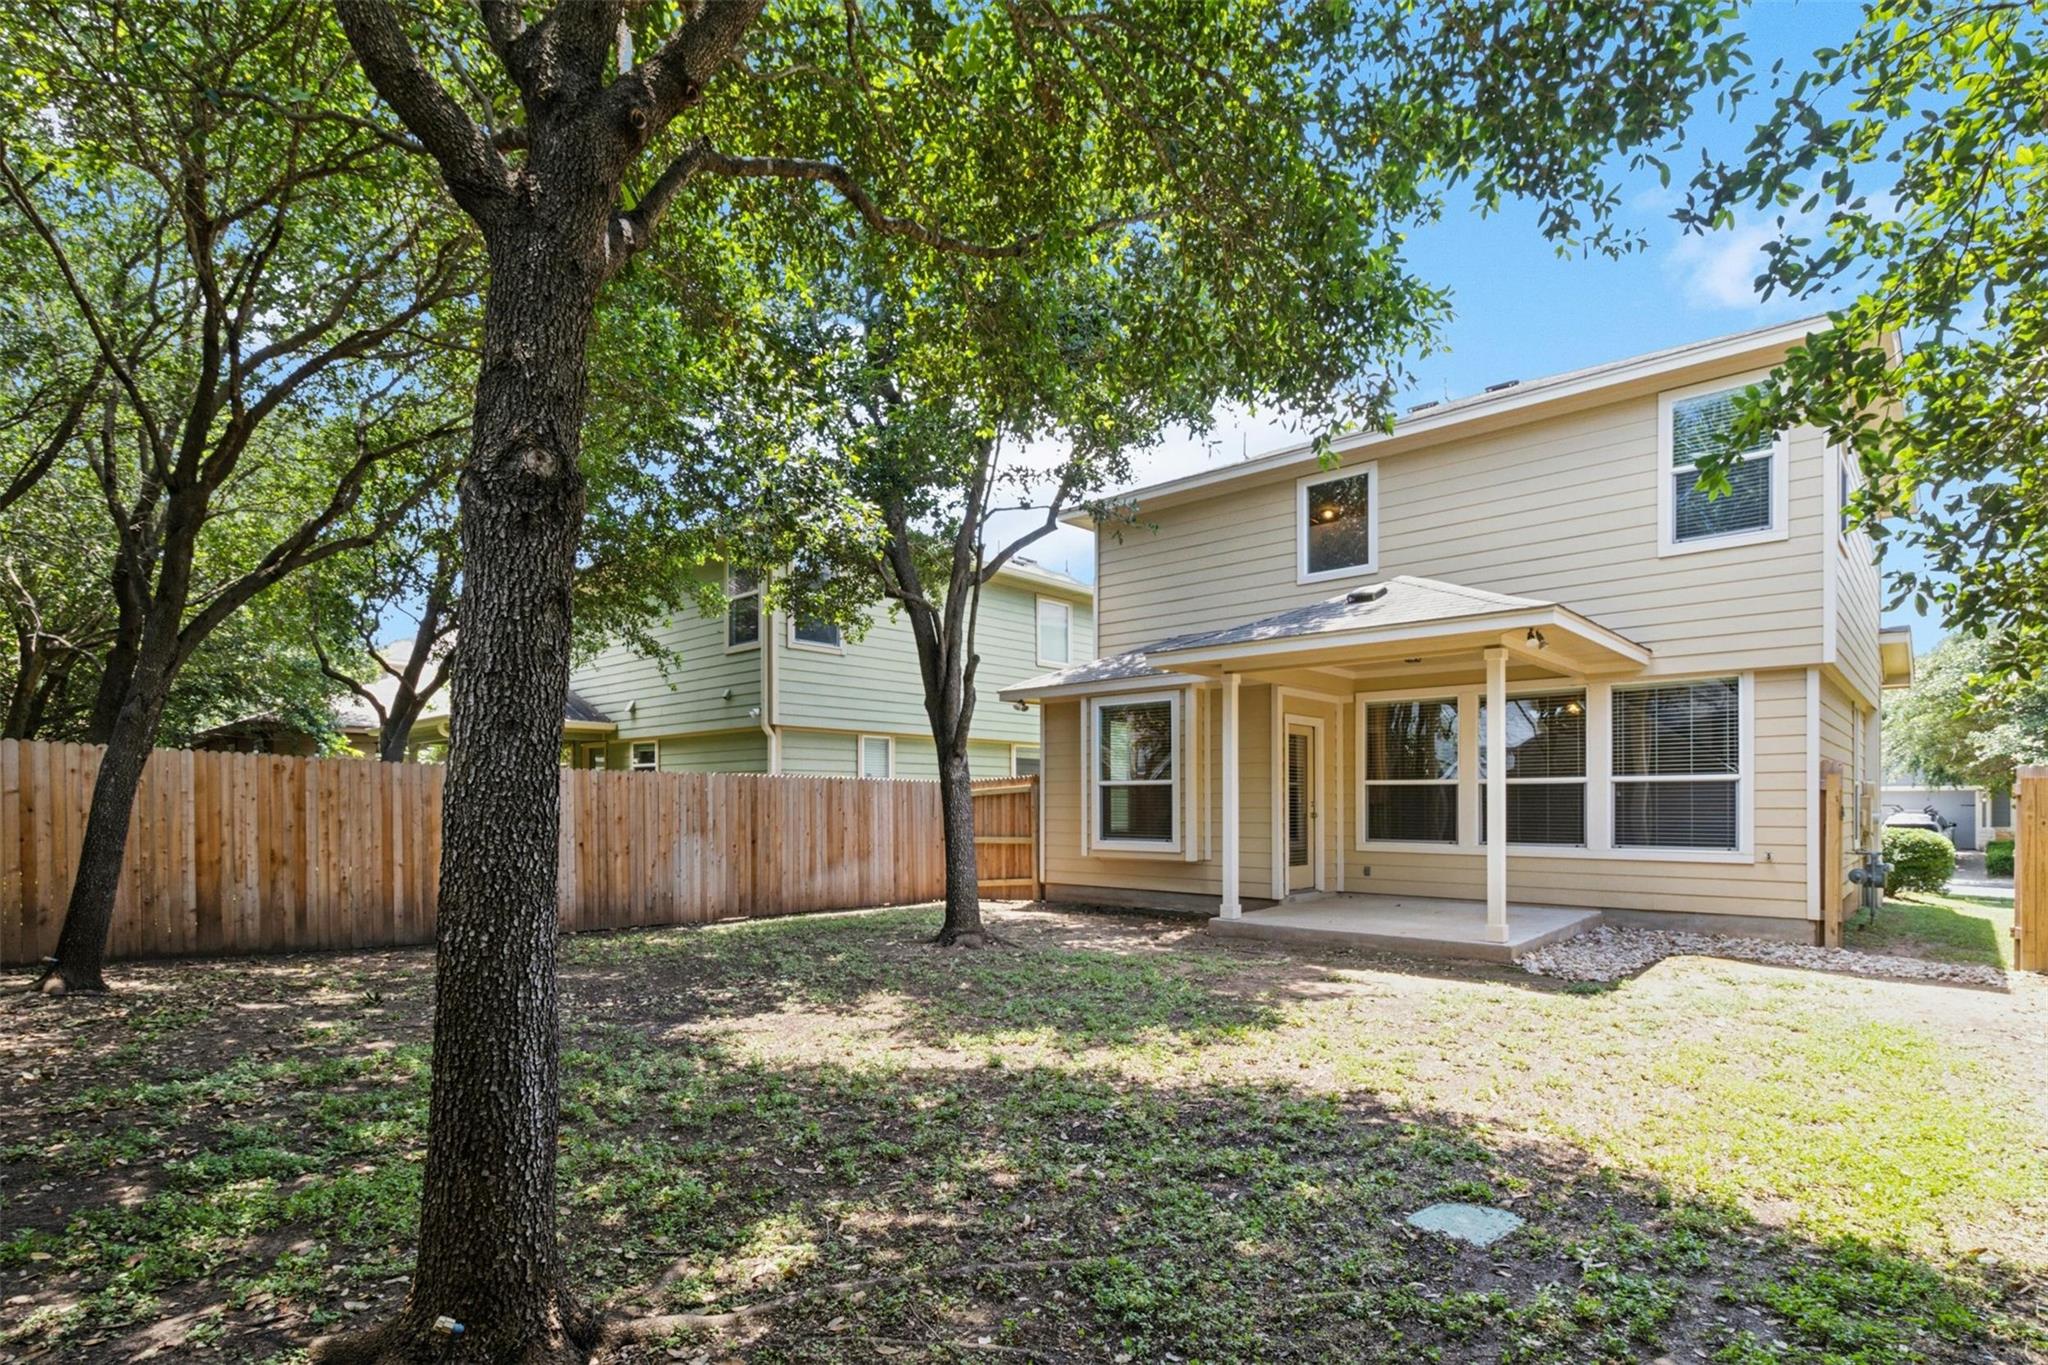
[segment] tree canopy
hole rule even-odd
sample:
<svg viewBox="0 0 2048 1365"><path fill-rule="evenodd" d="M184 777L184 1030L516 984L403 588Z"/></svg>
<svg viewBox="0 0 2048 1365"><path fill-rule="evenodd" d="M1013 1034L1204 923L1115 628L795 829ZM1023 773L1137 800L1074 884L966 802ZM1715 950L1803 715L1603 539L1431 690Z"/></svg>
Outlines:
<svg viewBox="0 0 2048 1365"><path fill-rule="evenodd" d="M2048 678L2036 678L1993 700L1985 698L1979 679L1993 668L1996 644L1957 633L1916 661L1913 687L1887 695L1884 707L1886 780L2010 790L2018 766L2048 762Z"/></svg>
<svg viewBox="0 0 2048 1365"><path fill-rule="evenodd" d="M1765 291L1817 298L1845 289L1852 298L1831 312L1831 327L1795 350L1749 406L1736 440L1800 422L1814 423L1857 459L1866 478L1854 514L1876 536L1922 552L1924 567L1891 570L1896 599L1938 609L1952 627L1983 637L1986 673L2019 679L2048 667L2048 379L2048 202L2040 193L2048 167L2048 18L2039 6L1980 0L1875 0L1847 43L1821 51L1794 77L1781 72L1773 102L1741 161L1707 163L1683 217L1697 228L1729 224L1742 209L1776 214L1777 231L1759 282Z"/></svg>

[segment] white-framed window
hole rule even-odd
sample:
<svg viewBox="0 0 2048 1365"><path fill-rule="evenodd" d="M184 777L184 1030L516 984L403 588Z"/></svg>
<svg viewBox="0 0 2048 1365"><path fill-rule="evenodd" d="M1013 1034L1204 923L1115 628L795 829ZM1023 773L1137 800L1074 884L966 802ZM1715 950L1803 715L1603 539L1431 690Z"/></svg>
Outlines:
<svg viewBox="0 0 2048 1365"><path fill-rule="evenodd" d="M790 624L790 642L793 647L831 652L843 652L843 636L841 628L836 624L792 617Z"/></svg>
<svg viewBox="0 0 2048 1365"><path fill-rule="evenodd" d="M1047 666L1062 666L1072 663L1071 605L1064 600L1040 595L1036 599L1035 616L1037 663Z"/></svg>
<svg viewBox="0 0 2048 1365"><path fill-rule="evenodd" d="M1016 777L1034 777L1039 775L1042 769L1041 754L1038 745L1011 745L1011 776Z"/></svg>
<svg viewBox="0 0 2048 1365"><path fill-rule="evenodd" d="M1584 846L1587 842L1587 695L1582 689L1508 696L1505 732L1508 842L1512 845ZM1486 824L1485 780L1491 715L1482 697L1479 708L1480 843L1484 844L1492 835Z"/></svg>
<svg viewBox="0 0 2048 1365"><path fill-rule="evenodd" d="M631 744L629 754L629 767L631 771L659 771L659 750L658 741L636 741Z"/></svg>
<svg viewBox="0 0 2048 1365"><path fill-rule="evenodd" d="M1613 846L1618 849L1739 850L1742 846L1742 783L1745 777L1741 678L1729 677L1614 687L1612 695L1612 778Z"/></svg>
<svg viewBox="0 0 2048 1365"><path fill-rule="evenodd" d="M1379 491L1376 463L1367 463L1328 473L1307 476L1297 481L1297 582L1306 583L1377 572Z"/></svg>
<svg viewBox="0 0 2048 1365"><path fill-rule="evenodd" d="M891 736L863 735L857 739L858 764L858 775L864 779L886 779L894 777L895 741Z"/></svg>
<svg viewBox="0 0 2048 1365"><path fill-rule="evenodd" d="M1743 451L1726 472L1731 489L1721 497L1710 497L1699 488L1699 460L1725 445L1735 417L1736 401L1750 383L1723 380L1659 395L1659 461L1660 556L1784 539L1788 533L1788 444L1782 433Z"/></svg>
<svg viewBox="0 0 2048 1365"><path fill-rule="evenodd" d="M758 647L761 639L761 600L759 575L751 570L728 566L725 589L728 602L726 617L726 648L727 652Z"/></svg>
<svg viewBox="0 0 2048 1365"><path fill-rule="evenodd" d="M1179 758L1180 697L1177 693L1163 692L1099 700L1093 704L1093 847L1112 850L1177 851L1180 839Z"/></svg>
<svg viewBox="0 0 2048 1365"><path fill-rule="evenodd" d="M1458 843L1459 770L1459 704L1455 697L1370 702L1363 707L1362 838L1369 842Z"/></svg>

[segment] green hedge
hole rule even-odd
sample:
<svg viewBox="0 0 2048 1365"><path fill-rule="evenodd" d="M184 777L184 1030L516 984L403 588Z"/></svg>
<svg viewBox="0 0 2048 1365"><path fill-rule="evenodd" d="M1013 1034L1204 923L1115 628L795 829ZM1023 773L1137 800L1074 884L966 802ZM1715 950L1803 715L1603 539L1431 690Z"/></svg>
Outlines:
<svg viewBox="0 0 2048 1365"><path fill-rule="evenodd" d="M1927 830L1887 827L1883 834L1883 857L1890 866L1885 889L1888 894L1904 891L1940 892L1945 889L1955 870L1955 848L1947 838Z"/></svg>
<svg viewBox="0 0 2048 1365"><path fill-rule="evenodd" d="M2014 874L2014 841L2009 839L1991 841L1987 844L1985 856L1987 874L1997 876L2009 876Z"/></svg>

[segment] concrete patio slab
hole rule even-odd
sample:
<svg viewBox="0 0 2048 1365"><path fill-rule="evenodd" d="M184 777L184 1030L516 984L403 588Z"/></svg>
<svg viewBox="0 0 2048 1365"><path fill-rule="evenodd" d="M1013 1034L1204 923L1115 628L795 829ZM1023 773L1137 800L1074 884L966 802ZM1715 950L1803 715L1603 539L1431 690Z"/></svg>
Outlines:
<svg viewBox="0 0 2048 1365"><path fill-rule="evenodd" d="M1236 919L1213 918L1207 922L1207 932L1218 936L1381 950L1435 957L1502 963L1517 961L1522 954L1573 935L1599 922L1602 913L1597 909L1511 904L1508 909L1508 938L1501 943L1487 933L1485 905L1478 901L1384 895L1321 894L1286 901L1272 907L1248 911Z"/></svg>

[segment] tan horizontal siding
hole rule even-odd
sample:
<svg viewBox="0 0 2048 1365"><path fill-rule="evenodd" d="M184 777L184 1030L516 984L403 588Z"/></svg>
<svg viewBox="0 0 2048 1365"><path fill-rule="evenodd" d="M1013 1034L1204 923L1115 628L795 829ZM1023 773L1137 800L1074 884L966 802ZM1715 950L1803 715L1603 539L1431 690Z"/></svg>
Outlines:
<svg viewBox="0 0 2048 1365"><path fill-rule="evenodd" d="M1380 456L1379 576L1410 574L1562 603L1652 648L1656 671L1676 671L1719 659L1738 659L1753 667L1803 666L1819 657L1825 581L1818 547L1825 518L1824 447L1818 433L1801 430L1790 443L1790 536L1783 541L1658 558L1656 398L1645 396L1429 448ZM1141 527L1099 538L1099 626L1103 653L1112 654L1179 632L1222 627L1335 594L1347 580L1296 584L1294 478L1233 486L1205 499L1148 513L1140 507Z"/></svg>

